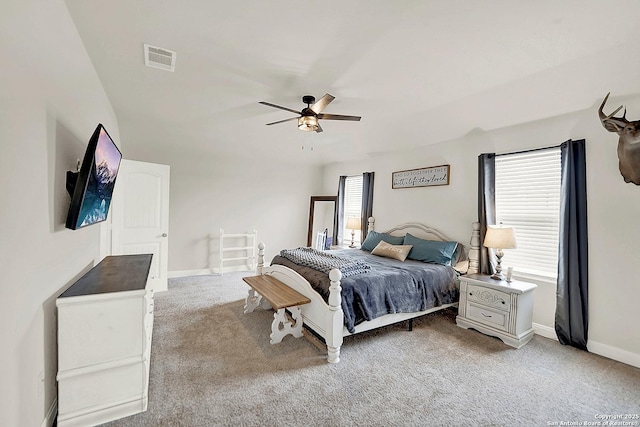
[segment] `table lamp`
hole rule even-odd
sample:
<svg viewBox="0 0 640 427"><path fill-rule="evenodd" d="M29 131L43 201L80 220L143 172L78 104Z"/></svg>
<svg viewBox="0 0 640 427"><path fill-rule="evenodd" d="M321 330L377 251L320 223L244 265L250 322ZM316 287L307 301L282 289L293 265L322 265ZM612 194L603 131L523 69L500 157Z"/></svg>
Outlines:
<svg viewBox="0 0 640 427"><path fill-rule="evenodd" d="M504 227L501 222L500 226L488 226L483 245L488 248L496 249L496 255L497 259L496 272L490 277L499 280L503 280L505 279L502 273L501 260L504 254L503 249L513 249L517 247L516 242L514 227Z"/></svg>
<svg viewBox="0 0 640 427"><path fill-rule="evenodd" d="M351 244L348 248L355 248L355 230L360 230L361 228L361 222L360 218L354 217L349 217L346 224L346 228L351 230Z"/></svg>

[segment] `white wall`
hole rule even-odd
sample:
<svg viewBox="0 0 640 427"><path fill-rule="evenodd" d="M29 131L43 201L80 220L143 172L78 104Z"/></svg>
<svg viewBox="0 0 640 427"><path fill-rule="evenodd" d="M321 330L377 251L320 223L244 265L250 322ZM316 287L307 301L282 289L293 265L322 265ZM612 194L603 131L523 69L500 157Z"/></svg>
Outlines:
<svg viewBox="0 0 640 427"><path fill-rule="evenodd" d="M169 276L217 272L219 267L219 229L224 229L226 233L242 233L257 229L258 241L266 244L266 261L270 261L281 248L306 246L310 197L317 194L322 185L321 167L317 166L288 164L275 161L263 162L251 157L231 157L219 154L188 151L183 144L154 138L152 145L146 140L145 131L121 124L122 135L127 142L126 158L156 163L167 164L171 167L169 240ZM211 141L212 145L226 145L233 141ZM162 143L162 149L156 150L149 148Z"/></svg>
<svg viewBox="0 0 640 427"><path fill-rule="evenodd" d="M416 150L390 152L359 161L327 166L324 173L324 192L336 190L338 176L356 174L375 170L374 209L377 230L381 231L397 223L409 221L417 221L436 226L452 238L468 242L473 221L477 221L477 156L483 152L502 153L531 148L557 145L568 139L587 139L587 169L589 256L589 350L640 367L640 329L632 325L640 325L640 311L636 308L640 297L640 274L635 267L640 252L637 243L640 232L640 187L624 182L618 171L616 149L617 135L607 132L601 125L597 114L598 100L589 110L512 127L489 131L475 130L462 138L443 142ZM436 165L451 164L451 182L448 186L391 190L391 173L395 171ZM555 284L540 283L535 293L534 321L541 331L553 334L555 306ZM640 119L640 97L626 99L610 98L607 111L612 111L623 102L627 108L629 120ZM428 139L428 130L421 136Z"/></svg>
<svg viewBox="0 0 640 427"><path fill-rule="evenodd" d="M0 426L41 426L53 406L57 392L55 376L57 371L55 297L98 260L100 247L100 225L76 231L65 230L64 225L70 199L65 190L65 171L75 169L76 159L82 158L89 138L98 122L102 122L115 140L119 141L119 132L114 113L63 2L58 0L46 1L17 0L3 2L0 8L0 163L0 261L3 270L0 285L0 322L3 326L0 331Z"/></svg>

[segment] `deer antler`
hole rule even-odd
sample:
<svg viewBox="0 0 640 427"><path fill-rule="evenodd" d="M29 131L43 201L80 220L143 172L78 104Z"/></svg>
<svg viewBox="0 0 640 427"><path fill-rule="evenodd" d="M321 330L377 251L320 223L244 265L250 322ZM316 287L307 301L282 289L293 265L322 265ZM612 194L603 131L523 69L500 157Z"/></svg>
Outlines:
<svg viewBox="0 0 640 427"><path fill-rule="evenodd" d="M609 92L605 97L598 111L601 122L604 128L608 131L617 133L621 131L626 125L630 123L626 118L626 108L622 118L614 117L616 113L624 107L622 105L610 114L606 115L603 111L604 106L610 94Z"/></svg>
<svg viewBox="0 0 640 427"><path fill-rule="evenodd" d="M605 97L598 111L601 121L608 120L606 119L610 119L619 111L624 107L622 106L618 107L614 112L609 115L605 115L604 111L603 113L603 108L610 94L610 91ZM626 121L626 109L622 119Z"/></svg>

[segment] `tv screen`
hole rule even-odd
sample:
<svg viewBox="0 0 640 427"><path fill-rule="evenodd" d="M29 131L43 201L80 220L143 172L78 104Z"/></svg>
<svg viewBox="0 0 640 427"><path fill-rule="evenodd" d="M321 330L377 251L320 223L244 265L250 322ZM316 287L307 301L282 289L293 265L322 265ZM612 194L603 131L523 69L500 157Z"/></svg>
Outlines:
<svg viewBox="0 0 640 427"><path fill-rule="evenodd" d="M66 222L66 227L73 230L101 222L106 220L122 156L119 150L102 124L98 124L89 142L80 170L76 172L67 172L67 189L72 198Z"/></svg>

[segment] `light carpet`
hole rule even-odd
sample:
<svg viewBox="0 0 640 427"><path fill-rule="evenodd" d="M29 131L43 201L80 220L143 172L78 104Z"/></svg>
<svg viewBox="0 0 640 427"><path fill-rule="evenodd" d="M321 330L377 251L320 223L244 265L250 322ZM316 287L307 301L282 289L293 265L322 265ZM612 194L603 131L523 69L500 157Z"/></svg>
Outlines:
<svg viewBox="0 0 640 427"><path fill-rule="evenodd" d="M244 298L248 288L240 278L251 273L229 273L222 276L199 276L169 280L169 291L156 296L148 411L107 424L111 426L411 426L436 425L481 426L544 426L603 421L597 417L640 413L640 369L559 344L555 341L537 336L521 349L513 349L495 338L456 326L454 308L415 319L413 332L409 332L404 323L345 338L339 365L327 363L325 346L307 332L300 340L288 335L279 345L268 344L273 312L259 308L248 314L243 313Z"/></svg>

